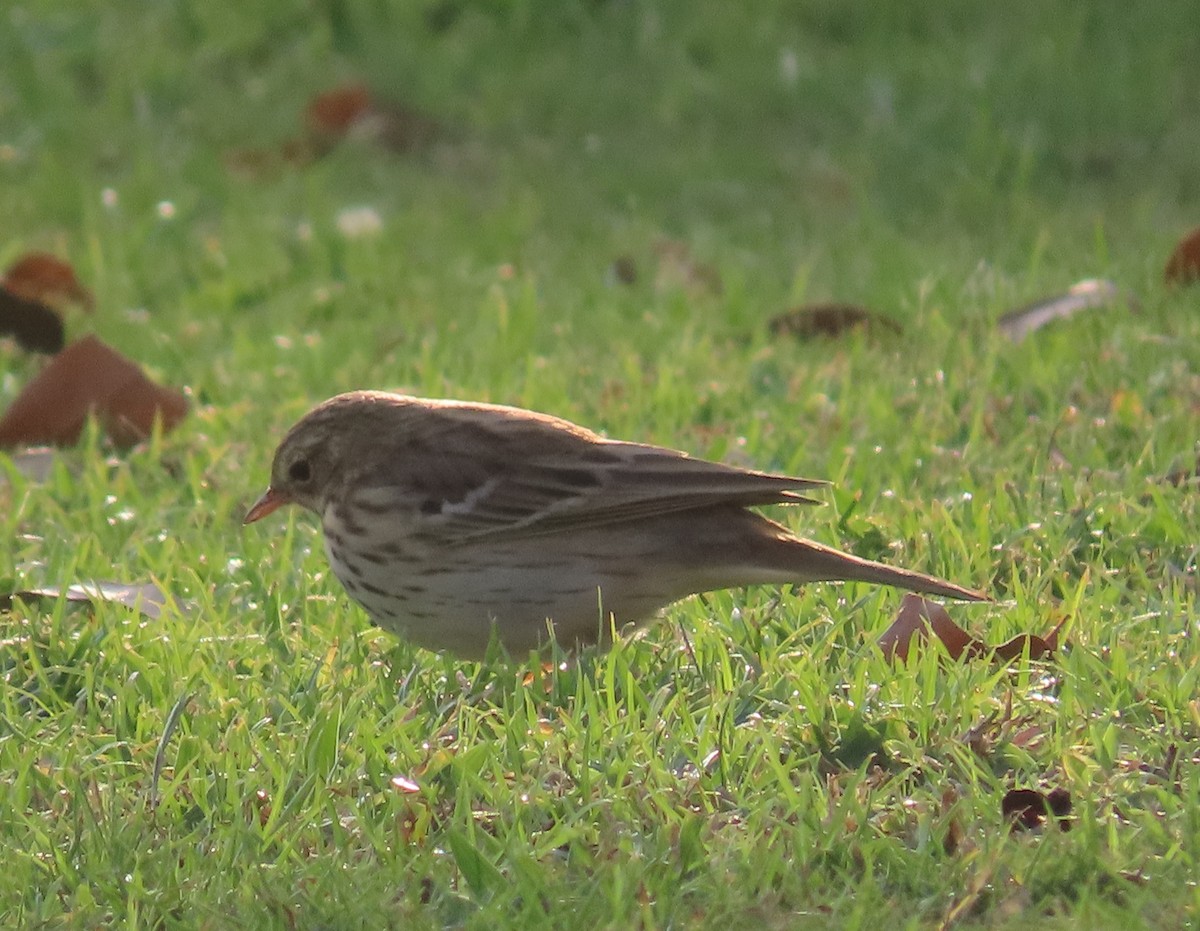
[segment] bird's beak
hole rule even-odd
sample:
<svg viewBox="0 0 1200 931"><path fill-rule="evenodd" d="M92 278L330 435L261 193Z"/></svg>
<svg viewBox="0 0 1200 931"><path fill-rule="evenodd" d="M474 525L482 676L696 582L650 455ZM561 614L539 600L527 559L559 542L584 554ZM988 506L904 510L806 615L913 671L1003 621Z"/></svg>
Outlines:
<svg viewBox="0 0 1200 931"><path fill-rule="evenodd" d="M248 524L259 520L267 516L279 508L291 502L290 498L284 493L269 487L250 509L245 516L243 523Z"/></svg>

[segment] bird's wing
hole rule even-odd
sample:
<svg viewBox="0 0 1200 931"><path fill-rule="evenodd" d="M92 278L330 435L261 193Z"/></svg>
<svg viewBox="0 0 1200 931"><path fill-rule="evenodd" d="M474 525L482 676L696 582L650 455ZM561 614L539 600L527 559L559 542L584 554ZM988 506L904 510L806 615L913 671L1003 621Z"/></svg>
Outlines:
<svg viewBox="0 0 1200 931"><path fill-rule="evenodd" d="M783 503L813 503L800 493L827 484L819 481L762 473L698 459L662 447L606 440L567 421L510 409L461 406L443 411L409 434L392 461L403 463L405 495L418 501L419 532L448 544L566 532L714 505L756 506Z"/></svg>

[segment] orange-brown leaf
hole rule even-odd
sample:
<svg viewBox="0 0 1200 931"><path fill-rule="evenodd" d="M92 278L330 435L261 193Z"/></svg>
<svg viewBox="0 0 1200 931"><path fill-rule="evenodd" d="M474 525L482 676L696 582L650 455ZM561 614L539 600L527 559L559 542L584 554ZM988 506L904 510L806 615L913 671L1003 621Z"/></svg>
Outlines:
<svg viewBox="0 0 1200 931"><path fill-rule="evenodd" d="M1064 616L1045 638L1034 635L1020 635L995 648L994 652L998 658L1008 661L1018 658L1023 655L1028 643L1029 658L1034 661L1051 656L1057 651L1059 634L1068 619Z"/></svg>
<svg viewBox="0 0 1200 931"><path fill-rule="evenodd" d="M317 137L337 139L343 137L355 123L366 115L372 105L371 95L365 84L356 83L336 88L313 97L306 108L304 118L307 131Z"/></svg>
<svg viewBox="0 0 1200 931"><path fill-rule="evenodd" d="M1168 283L1185 284L1200 279L1200 226L1183 237L1177 244L1164 269L1164 278Z"/></svg>
<svg viewBox="0 0 1200 931"><path fill-rule="evenodd" d="M1024 634L1017 636L994 648L994 653L998 658L1007 662L1021 657L1024 653L1027 645L1030 659L1038 659L1051 652L1043 639L1035 635Z"/></svg>
<svg viewBox="0 0 1200 931"><path fill-rule="evenodd" d="M958 659L966 652L976 652L981 649L980 644L953 621L943 606L911 593L905 596L901 608L893 622L879 639L879 644L886 658L906 662L913 639L928 639L930 631L943 643L952 658Z"/></svg>
<svg viewBox="0 0 1200 931"><path fill-rule="evenodd" d="M81 284L70 264L50 254L36 252L23 255L4 272L3 285L10 292L23 300L36 302L54 308L59 308L68 303L76 303L89 313L94 308L94 299L90 291Z"/></svg>
<svg viewBox="0 0 1200 931"><path fill-rule="evenodd" d="M50 362L13 402L0 421L0 448L21 445L53 444L64 445L76 442L90 413L98 416L115 444L128 446L148 436L156 418L161 418L164 431L173 428L186 413L188 405L182 393L152 383L136 364L92 335L72 344L53 358Z"/></svg>

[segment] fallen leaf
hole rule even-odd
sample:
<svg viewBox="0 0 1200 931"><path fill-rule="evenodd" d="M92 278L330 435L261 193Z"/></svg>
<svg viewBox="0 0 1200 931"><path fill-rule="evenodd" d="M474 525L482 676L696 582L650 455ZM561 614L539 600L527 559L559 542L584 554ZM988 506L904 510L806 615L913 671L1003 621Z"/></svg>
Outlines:
<svg viewBox="0 0 1200 931"><path fill-rule="evenodd" d="M941 640L952 658L957 659L966 651L981 649L980 645L951 619L943 606L914 594L910 593L905 595L901 608L893 622L879 639L879 644L886 658L893 661L907 661L913 638L926 640L931 632Z"/></svg>
<svg viewBox="0 0 1200 931"><path fill-rule="evenodd" d="M1061 788L1056 788L1047 793L1032 789L1012 789L1002 797L1001 808L1004 818L1012 820L1013 830L1032 829L1037 828L1051 815L1057 819L1060 830L1069 831L1071 827L1069 817L1072 807L1069 791Z"/></svg>
<svg viewBox="0 0 1200 931"><path fill-rule="evenodd" d="M102 423L106 432L117 446L130 446L150 435L156 418L160 418L164 432L174 427L187 412L188 402L181 392L159 386L150 381L136 364L92 335L72 344L53 358L15 400L0 420L0 448L18 445L69 444L77 440L89 414L94 414Z"/></svg>
<svg viewBox="0 0 1200 931"><path fill-rule="evenodd" d="M417 109L394 100L379 99L362 82L333 89L313 97L306 108L304 116L306 137L317 154L323 154L347 137L363 138L377 143L394 152L403 153L413 151L429 143L442 132L441 125Z"/></svg>
<svg viewBox="0 0 1200 931"><path fill-rule="evenodd" d="M11 335L19 346L31 352L54 354L62 349L65 339L63 322L56 312L38 301L21 297L5 287L0 287L0 336Z"/></svg>
<svg viewBox="0 0 1200 931"><path fill-rule="evenodd" d="M774 336L789 335L804 339L811 339L821 337L835 338L854 330L886 330L893 333L902 333L902 328L895 320L858 305L834 302L805 305L788 311L769 320L769 330Z"/></svg>
<svg viewBox="0 0 1200 931"><path fill-rule="evenodd" d="M371 106L371 96L365 84L358 83L337 88L317 95L310 99L304 113L305 128L314 137L336 140L342 138L354 124L366 114Z"/></svg>
<svg viewBox="0 0 1200 931"><path fill-rule="evenodd" d="M167 595L154 583L141 584L99 581L69 585L65 588L50 586L18 591L0 595L0 610L9 610L14 599L25 601L65 599L73 603L93 603L99 601L121 604L153 619L158 619L169 600Z"/></svg>
<svg viewBox="0 0 1200 931"><path fill-rule="evenodd" d="M1200 279L1200 228L1196 228L1179 240L1164 269L1164 278L1168 283L1179 284L1186 284Z"/></svg>
<svg viewBox="0 0 1200 931"><path fill-rule="evenodd" d="M340 86L313 96L304 109L302 130L298 136L270 149L240 149L226 153L225 162L230 171L255 178L271 177L287 166L304 166L327 154L346 139L360 139L380 145L396 153L407 153L424 147L446 133L442 125L420 110L393 100L380 99L362 82Z"/></svg>
<svg viewBox="0 0 1200 931"><path fill-rule="evenodd" d="M58 309L69 303L77 304L89 313L94 309L94 295L79 282L70 264L50 254L34 252L23 255L6 270L1 283L12 294L22 299Z"/></svg>
<svg viewBox="0 0 1200 931"><path fill-rule="evenodd" d="M991 648L965 631L954 622L943 606L912 593L905 595L900 609L892 623L880 637L878 643L885 657L892 661L907 662L913 640L928 640L931 633L942 642L951 658L957 660L965 654L969 658L992 656L1004 661L1010 661L1023 655L1028 644L1030 660L1045 659L1058 649L1058 637L1068 618L1063 618L1047 636L1041 637L1033 635L1020 635L1000 646Z"/></svg>
<svg viewBox="0 0 1200 931"><path fill-rule="evenodd" d="M1065 294L1045 298L1004 315L997 322L997 328L1014 342L1020 342L1029 334L1055 320L1068 318L1085 309L1109 306L1122 303L1135 311L1138 303L1112 282L1104 279L1085 279L1071 286Z"/></svg>
<svg viewBox="0 0 1200 931"><path fill-rule="evenodd" d="M1012 734L1009 741L1012 746L1027 750L1034 750L1039 746L1046 734L1045 728L1038 725L1030 725Z"/></svg>
<svg viewBox="0 0 1200 931"><path fill-rule="evenodd" d="M1034 635L1019 635L994 649L995 654L1000 660L1010 661L1024 655L1027 647L1030 660L1038 660L1051 655L1058 649L1058 635L1068 618L1063 618L1045 638Z"/></svg>

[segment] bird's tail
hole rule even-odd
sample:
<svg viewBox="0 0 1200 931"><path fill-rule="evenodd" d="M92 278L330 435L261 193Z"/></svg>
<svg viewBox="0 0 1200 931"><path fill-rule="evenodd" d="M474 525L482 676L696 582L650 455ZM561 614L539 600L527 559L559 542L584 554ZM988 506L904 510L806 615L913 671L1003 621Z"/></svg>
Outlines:
<svg viewBox="0 0 1200 931"><path fill-rule="evenodd" d="M861 581L890 586L924 594L965 601L991 601L987 595L958 585L937 577L864 559L809 540L792 538L778 541L787 548L787 569L795 581Z"/></svg>

